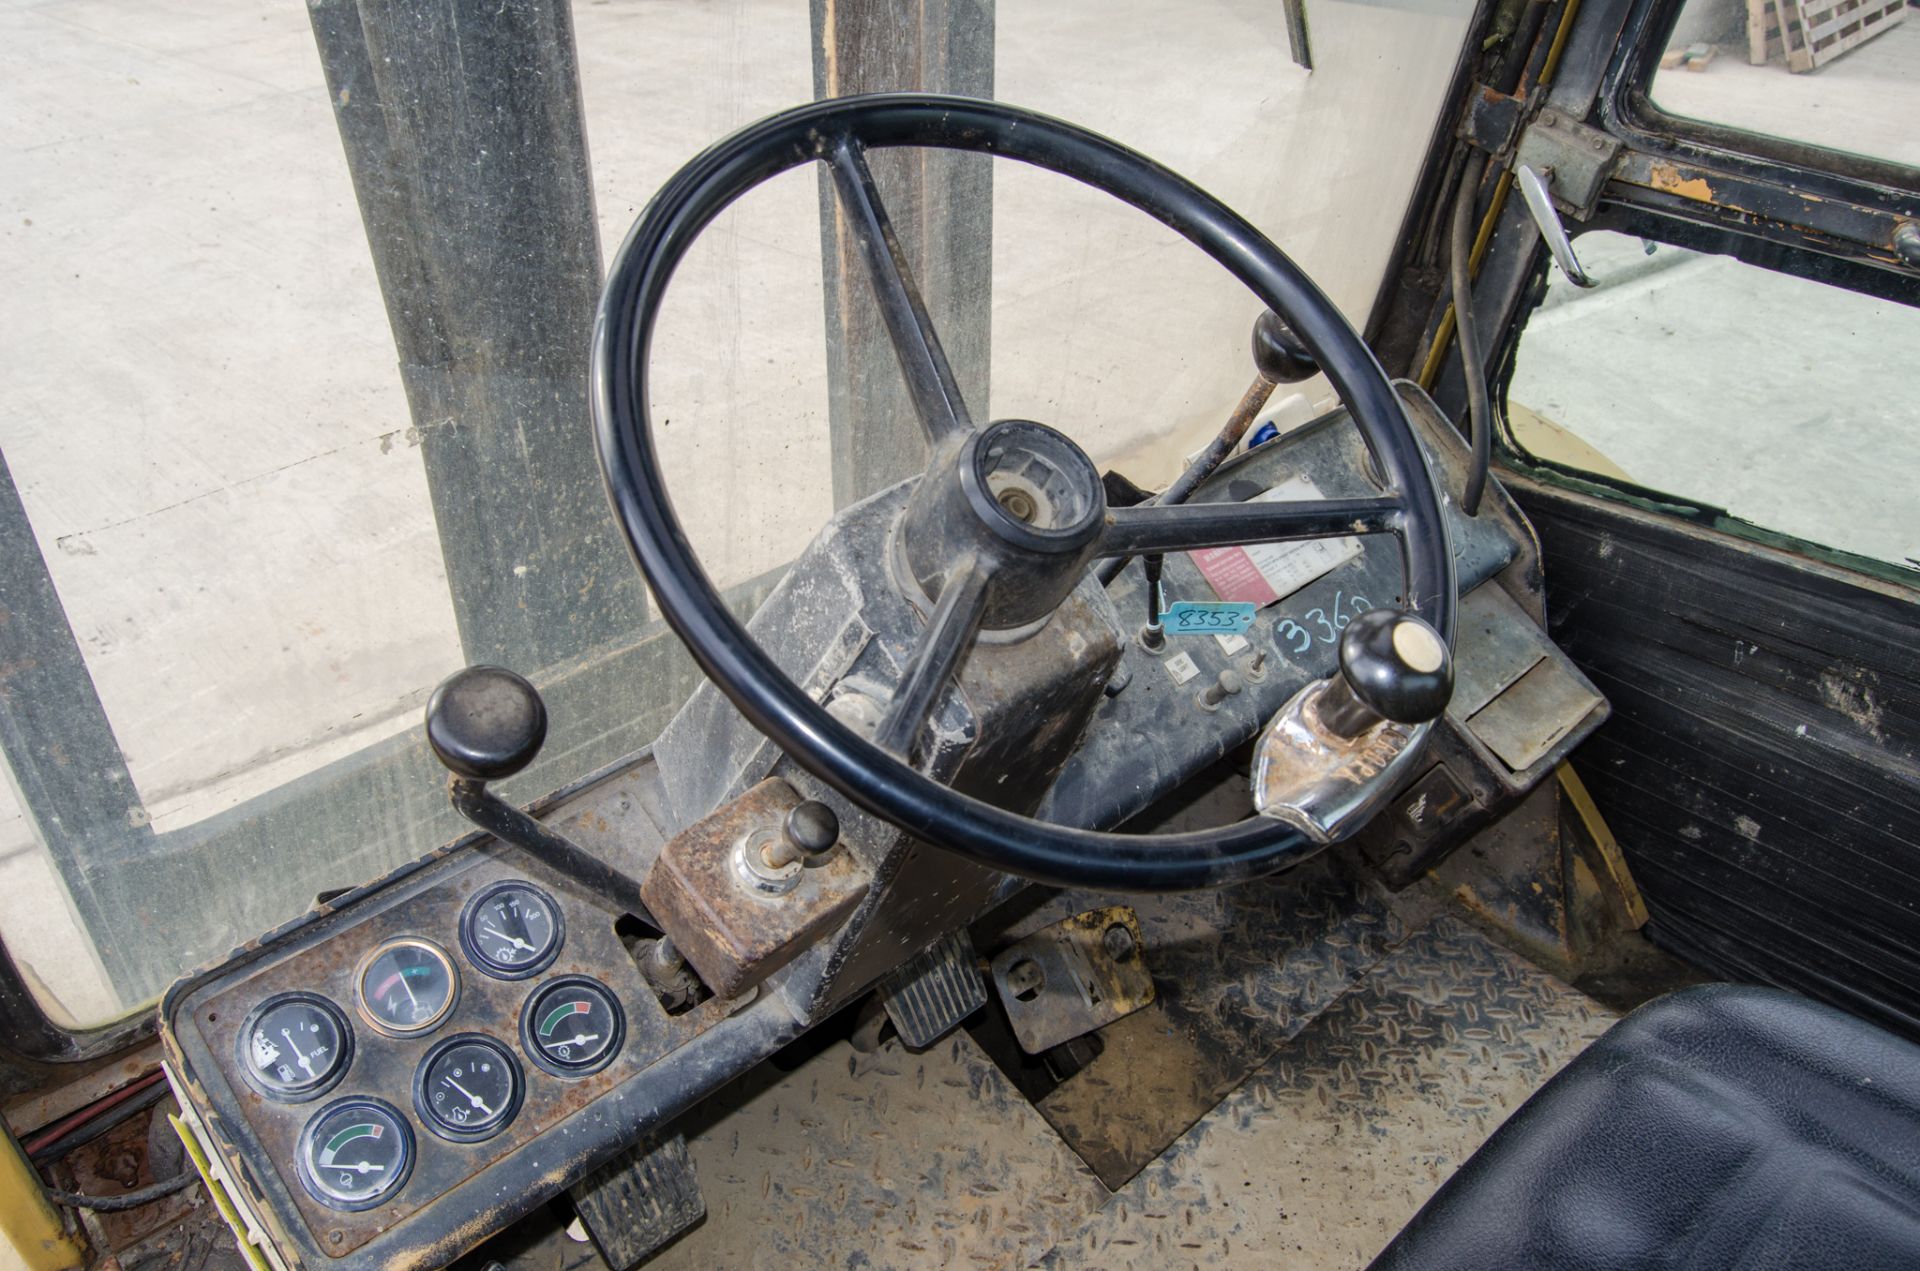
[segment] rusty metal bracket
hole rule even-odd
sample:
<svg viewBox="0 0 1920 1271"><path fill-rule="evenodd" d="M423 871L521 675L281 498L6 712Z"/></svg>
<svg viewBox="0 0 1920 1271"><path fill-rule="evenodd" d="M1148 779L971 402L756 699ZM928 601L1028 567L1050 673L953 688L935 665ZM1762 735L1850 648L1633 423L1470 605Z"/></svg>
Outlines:
<svg viewBox="0 0 1920 1271"><path fill-rule="evenodd" d="M868 891L870 873L842 843L805 860L787 859L771 850L782 842L788 818L805 800L787 781L773 777L753 787L668 841L641 888L642 898L656 922L716 995L733 998L784 966L809 945L844 922Z"/></svg>
<svg viewBox="0 0 1920 1271"><path fill-rule="evenodd" d="M1120 906L1084 912L1039 931L1002 951L992 960L992 977L1017 1040L1028 1054L1038 1054L1084 1035L1149 1005L1155 998L1155 986L1144 957L1144 942L1138 916L1130 907Z"/></svg>
<svg viewBox="0 0 1920 1271"><path fill-rule="evenodd" d="M1549 108L1542 111L1521 136L1514 155L1514 166L1524 166L1550 176L1550 190L1556 204L1578 221L1592 217L1600 194L1622 152L1622 142L1605 131L1588 126Z"/></svg>
<svg viewBox="0 0 1920 1271"><path fill-rule="evenodd" d="M1504 160L1508 155L1524 119L1527 104L1524 96L1510 96L1486 85L1476 83L1469 99L1469 107L1458 133L1460 139L1498 159Z"/></svg>

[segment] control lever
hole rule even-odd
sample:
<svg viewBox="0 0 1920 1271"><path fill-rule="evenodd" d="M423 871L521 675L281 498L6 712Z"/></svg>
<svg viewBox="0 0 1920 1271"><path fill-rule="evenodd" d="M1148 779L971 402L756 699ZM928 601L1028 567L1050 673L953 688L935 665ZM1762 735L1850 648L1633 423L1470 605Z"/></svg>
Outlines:
<svg viewBox="0 0 1920 1271"><path fill-rule="evenodd" d="M492 792L487 783L512 777L534 762L546 738L548 719L545 703L531 681L509 669L490 666L472 666L455 673L437 687L428 701L425 720L428 744L450 773L449 798L456 810L481 829L529 853L591 891L636 913L644 913L637 882Z"/></svg>
<svg viewBox="0 0 1920 1271"><path fill-rule="evenodd" d="M1420 749L1433 720L1443 713L1454 689L1451 651L1435 629L1414 615L1380 607L1353 619L1340 636L1338 673L1301 689L1275 716L1257 743L1252 776L1254 803L1259 813L1287 822L1321 843L1332 843L1356 831L1394 790L1401 774Z"/></svg>
<svg viewBox="0 0 1920 1271"><path fill-rule="evenodd" d="M1551 200L1548 182L1551 176L1551 168L1544 174L1524 164L1515 169L1515 179L1520 188L1524 201L1555 262L1571 283L1582 288L1593 288L1598 282L1586 272L1576 257L1570 238Z"/></svg>

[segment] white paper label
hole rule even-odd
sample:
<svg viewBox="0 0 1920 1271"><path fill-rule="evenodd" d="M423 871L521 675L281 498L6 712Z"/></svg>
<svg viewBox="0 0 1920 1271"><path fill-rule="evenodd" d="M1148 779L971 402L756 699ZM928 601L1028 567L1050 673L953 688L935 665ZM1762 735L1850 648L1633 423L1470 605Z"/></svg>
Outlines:
<svg viewBox="0 0 1920 1271"><path fill-rule="evenodd" d="M1190 654L1184 652L1166 660L1164 664L1165 670L1176 686L1183 685L1199 675L1199 667Z"/></svg>

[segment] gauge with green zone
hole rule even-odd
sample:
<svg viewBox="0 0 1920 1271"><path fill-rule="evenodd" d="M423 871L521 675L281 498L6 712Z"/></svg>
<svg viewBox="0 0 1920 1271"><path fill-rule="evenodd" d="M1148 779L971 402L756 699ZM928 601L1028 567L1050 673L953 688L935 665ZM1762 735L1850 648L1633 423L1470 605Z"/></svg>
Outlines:
<svg viewBox="0 0 1920 1271"><path fill-rule="evenodd" d="M624 1036L624 1014L610 989L587 977L568 977L545 984L530 997L521 1017L522 1042L534 1063L546 1071L561 1076L581 1076L604 1067L618 1051Z"/></svg>
<svg viewBox="0 0 1920 1271"><path fill-rule="evenodd" d="M306 1125L296 1150L301 1181L313 1198L332 1208L354 1212L374 1207L398 1192L413 1168L414 1136L403 1115L382 1100L353 1096L336 1102L318 1112Z"/></svg>

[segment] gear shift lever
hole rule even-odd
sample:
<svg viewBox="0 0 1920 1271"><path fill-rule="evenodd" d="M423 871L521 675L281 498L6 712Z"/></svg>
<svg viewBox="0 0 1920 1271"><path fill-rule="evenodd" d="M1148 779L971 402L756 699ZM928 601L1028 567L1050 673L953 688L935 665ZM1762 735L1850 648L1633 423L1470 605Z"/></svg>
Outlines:
<svg viewBox="0 0 1920 1271"><path fill-rule="evenodd" d="M1262 814L1290 823L1321 843L1336 841L1360 826L1395 789L1434 720L1444 712L1454 687L1450 649L1431 625L1411 614L1382 608L1356 617L1341 634L1338 673L1304 687L1273 718L1257 744L1252 777L1255 808Z"/></svg>
<svg viewBox="0 0 1920 1271"><path fill-rule="evenodd" d="M514 844L589 889L637 913L643 913L636 882L488 789L487 782L509 778L532 764L546 738L548 715L538 690L525 677L505 668L474 665L456 673L437 686L426 707L426 734L431 749L450 772L449 797L454 807L471 822L502 840Z"/></svg>

